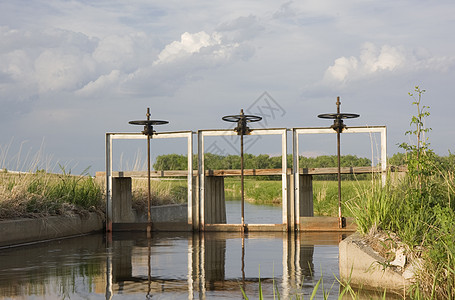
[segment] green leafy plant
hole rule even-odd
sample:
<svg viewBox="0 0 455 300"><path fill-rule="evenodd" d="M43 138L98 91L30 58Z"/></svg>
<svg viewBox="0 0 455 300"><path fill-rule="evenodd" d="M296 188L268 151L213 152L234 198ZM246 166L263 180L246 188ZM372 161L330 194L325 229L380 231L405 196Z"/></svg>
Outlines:
<svg viewBox="0 0 455 300"><path fill-rule="evenodd" d="M415 86L414 93L409 92L409 96L413 98L412 104L416 106L417 114L412 116L410 123L412 129L405 132L405 135L414 136L416 139L415 144L402 143L398 146L407 151L407 161L409 175L416 177L420 190L422 187L422 180L424 176L432 174L432 165L431 160L433 152L429 147L428 138L426 134L432 129L425 126L425 119L430 116L429 107L422 104L423 95L426 91L425 89L421 89L419 86Z"/></svg>

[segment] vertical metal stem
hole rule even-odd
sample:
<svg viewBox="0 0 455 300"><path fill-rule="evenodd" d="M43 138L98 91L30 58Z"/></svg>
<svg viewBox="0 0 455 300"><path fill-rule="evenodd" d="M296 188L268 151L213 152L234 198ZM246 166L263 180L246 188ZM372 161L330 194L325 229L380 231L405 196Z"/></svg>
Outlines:
<svg viewBox="0 0 455 300"><path fill-rule="evenodd" d="M342 228L343 226L342 218L341 205L341 177L340 154L340 134L341 133L337 132L337 149L338 169L338 208L339 224L339 228Z"/></svg>
<svg viewBox="0 0 455 300"><path fill-rule="evenodd" d="M246 287L245 282L245 239L243 234L242 237L242 254L241 263L242 281L242 285L244 292Z"/></svg>
<svg viewBox="0 0 455 300"><path fill-rule="evenodd" d="M151 226L151 183L150 164L151 166L150 157L150 133L148 133L147 136L147 157L148 177L148 201L147 220L148 224L147 225L147 237L150 238ZM151 109L147 108L147 121L151 120L150 119L150 110Z"/></svg>
<svg viewBox="0 0 455 300"><path fill-rule="evenodd" d="M241 153L241 223L243 227L245 223L244 222L244 165L243 146L243 131L240 136L241 151L240 155Z"/></svg>
<svg viewBox="0 0 455 300"><path fill-rule="evenodd" d="M151 239L152 238L148 237L148 285L146 299L151 299Z"/></svg>
<svg viewBox="0 0 455 300"><path fill-rule="evenodd" d="M342 217L341 206L341 164L340 159L341 155L340 150L340 134L342 130L341 123L339 123L340 127L338 128L337 129L337 150L338 170L338 208L339 224L339 228L343 227ZM341 103L340 101L340 97L337 97L337 103L336 101L337 109L337 115L341 114L340 113L340 107ZM339 122L342 122L340 118Z"/></svg>

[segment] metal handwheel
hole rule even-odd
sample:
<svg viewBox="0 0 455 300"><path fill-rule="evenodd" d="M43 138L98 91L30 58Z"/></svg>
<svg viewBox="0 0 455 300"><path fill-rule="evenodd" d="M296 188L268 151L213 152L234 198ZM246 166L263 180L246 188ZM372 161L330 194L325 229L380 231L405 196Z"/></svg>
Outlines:
<svg viewBox="0 0 455 300"><path fill-rule="evenodd" d="M241 109L241 111L240 115L230 115L222 117L222 120L229 122L237 122L237 127L233 129L240 135L245 135L249 134L250 130L246 124L248 123L255 122L262 120L262 117L254 115L246 115L243 113L243 109Z"/></svg>
<svg viewBox="0 0 455 300"><path fill-rule="evenodd" d="M156 131L153 130L153 125L162 125L170 123L168 121L160 120L136 120L134 121L130 121L129 124L136 125L144 125L144 130L141 132L145 135L154 135L152 134ZM148 109L147 116L149 119L150 115L149 110Z"/></svg>

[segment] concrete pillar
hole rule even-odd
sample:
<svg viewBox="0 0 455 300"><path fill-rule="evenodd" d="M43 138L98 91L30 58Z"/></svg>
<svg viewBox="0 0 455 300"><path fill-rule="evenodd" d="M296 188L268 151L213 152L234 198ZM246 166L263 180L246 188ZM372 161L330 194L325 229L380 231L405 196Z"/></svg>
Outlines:
<svg viewBox="0 0 455 300"><path fill-rule="evenodd" d="M312 175L298 175L300 176L299 181L299 186L300 198L299 196L300 202L299 200L300 208L299 206L300 213L300 217L310 217L314 216L313 201Z"/></svg>
<svg viewBox="0 0 455 300"><path fill-rule="evenodd" d="M224 177L207 176L205 179L205 196L204 194L205 201L204 206L205 204L204 211L205 212L204 219L206 224L226 224L226 207L225 203L224 182Z"/></svg>
<svg viewBox="0 0 455 300"><path fill-rule="evenodd" d="M113 177L112 180L112 211L113 209L112 218L112 223L131 223L135 221L135 218L132 209L132 181L131 177Z"/></svg>

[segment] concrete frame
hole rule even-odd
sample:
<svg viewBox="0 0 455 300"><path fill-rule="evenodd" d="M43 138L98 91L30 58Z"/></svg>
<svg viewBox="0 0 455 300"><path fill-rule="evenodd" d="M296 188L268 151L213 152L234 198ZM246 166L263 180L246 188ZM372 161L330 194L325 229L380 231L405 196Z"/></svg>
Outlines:
<svg viewBox="0 0 455 300"><path fill-rule="evenodd" d="M136 139L146 140L147 136L141 133L106 133L106 209L107 213L106 230L110 232L112 231L112 219L113 215L112 198L112 162L113 140L121 140ZM178 131L176 132L161 132L153 134L152 139L181 138L187 138L188 171L187 179L188 189L188 224L193 225L193 215L192 211L193 207L193 171L192 167L193 161L193 131Z"/></svg>
<svg viewBox="0 0 455 300"><path fill-rule="evenodd" d="M198 130L198 159L199 189L199 220L202 232L204 229L205 224L204 215L204 204L205 196L204 198L205 178L204 155L204 138L207 136L233 136L238 134L232 129L230 130ZM282 217L283 225L288 226L289 222L288 217L287 196L288 198L287 171L287 128L276 128L274 129L253 129L249 135L281 135L282 139L282 173L281 171L282 179Z"/></svg>
<svg viewBox="0 0 455 300"><path fill-rule="evenodd" d="M296 228L299 228L300 222L300 209L299 174L299 134L336 134L335 130L326 127L324 128L292 128L293 136L293 162L294 184L295 218ZM386 126L363 126L359 127L348 127L343 130L342 134L349 133L381 133L381 159L382 181L383 186L386 182L387 160L387 139Z"/></svg>

